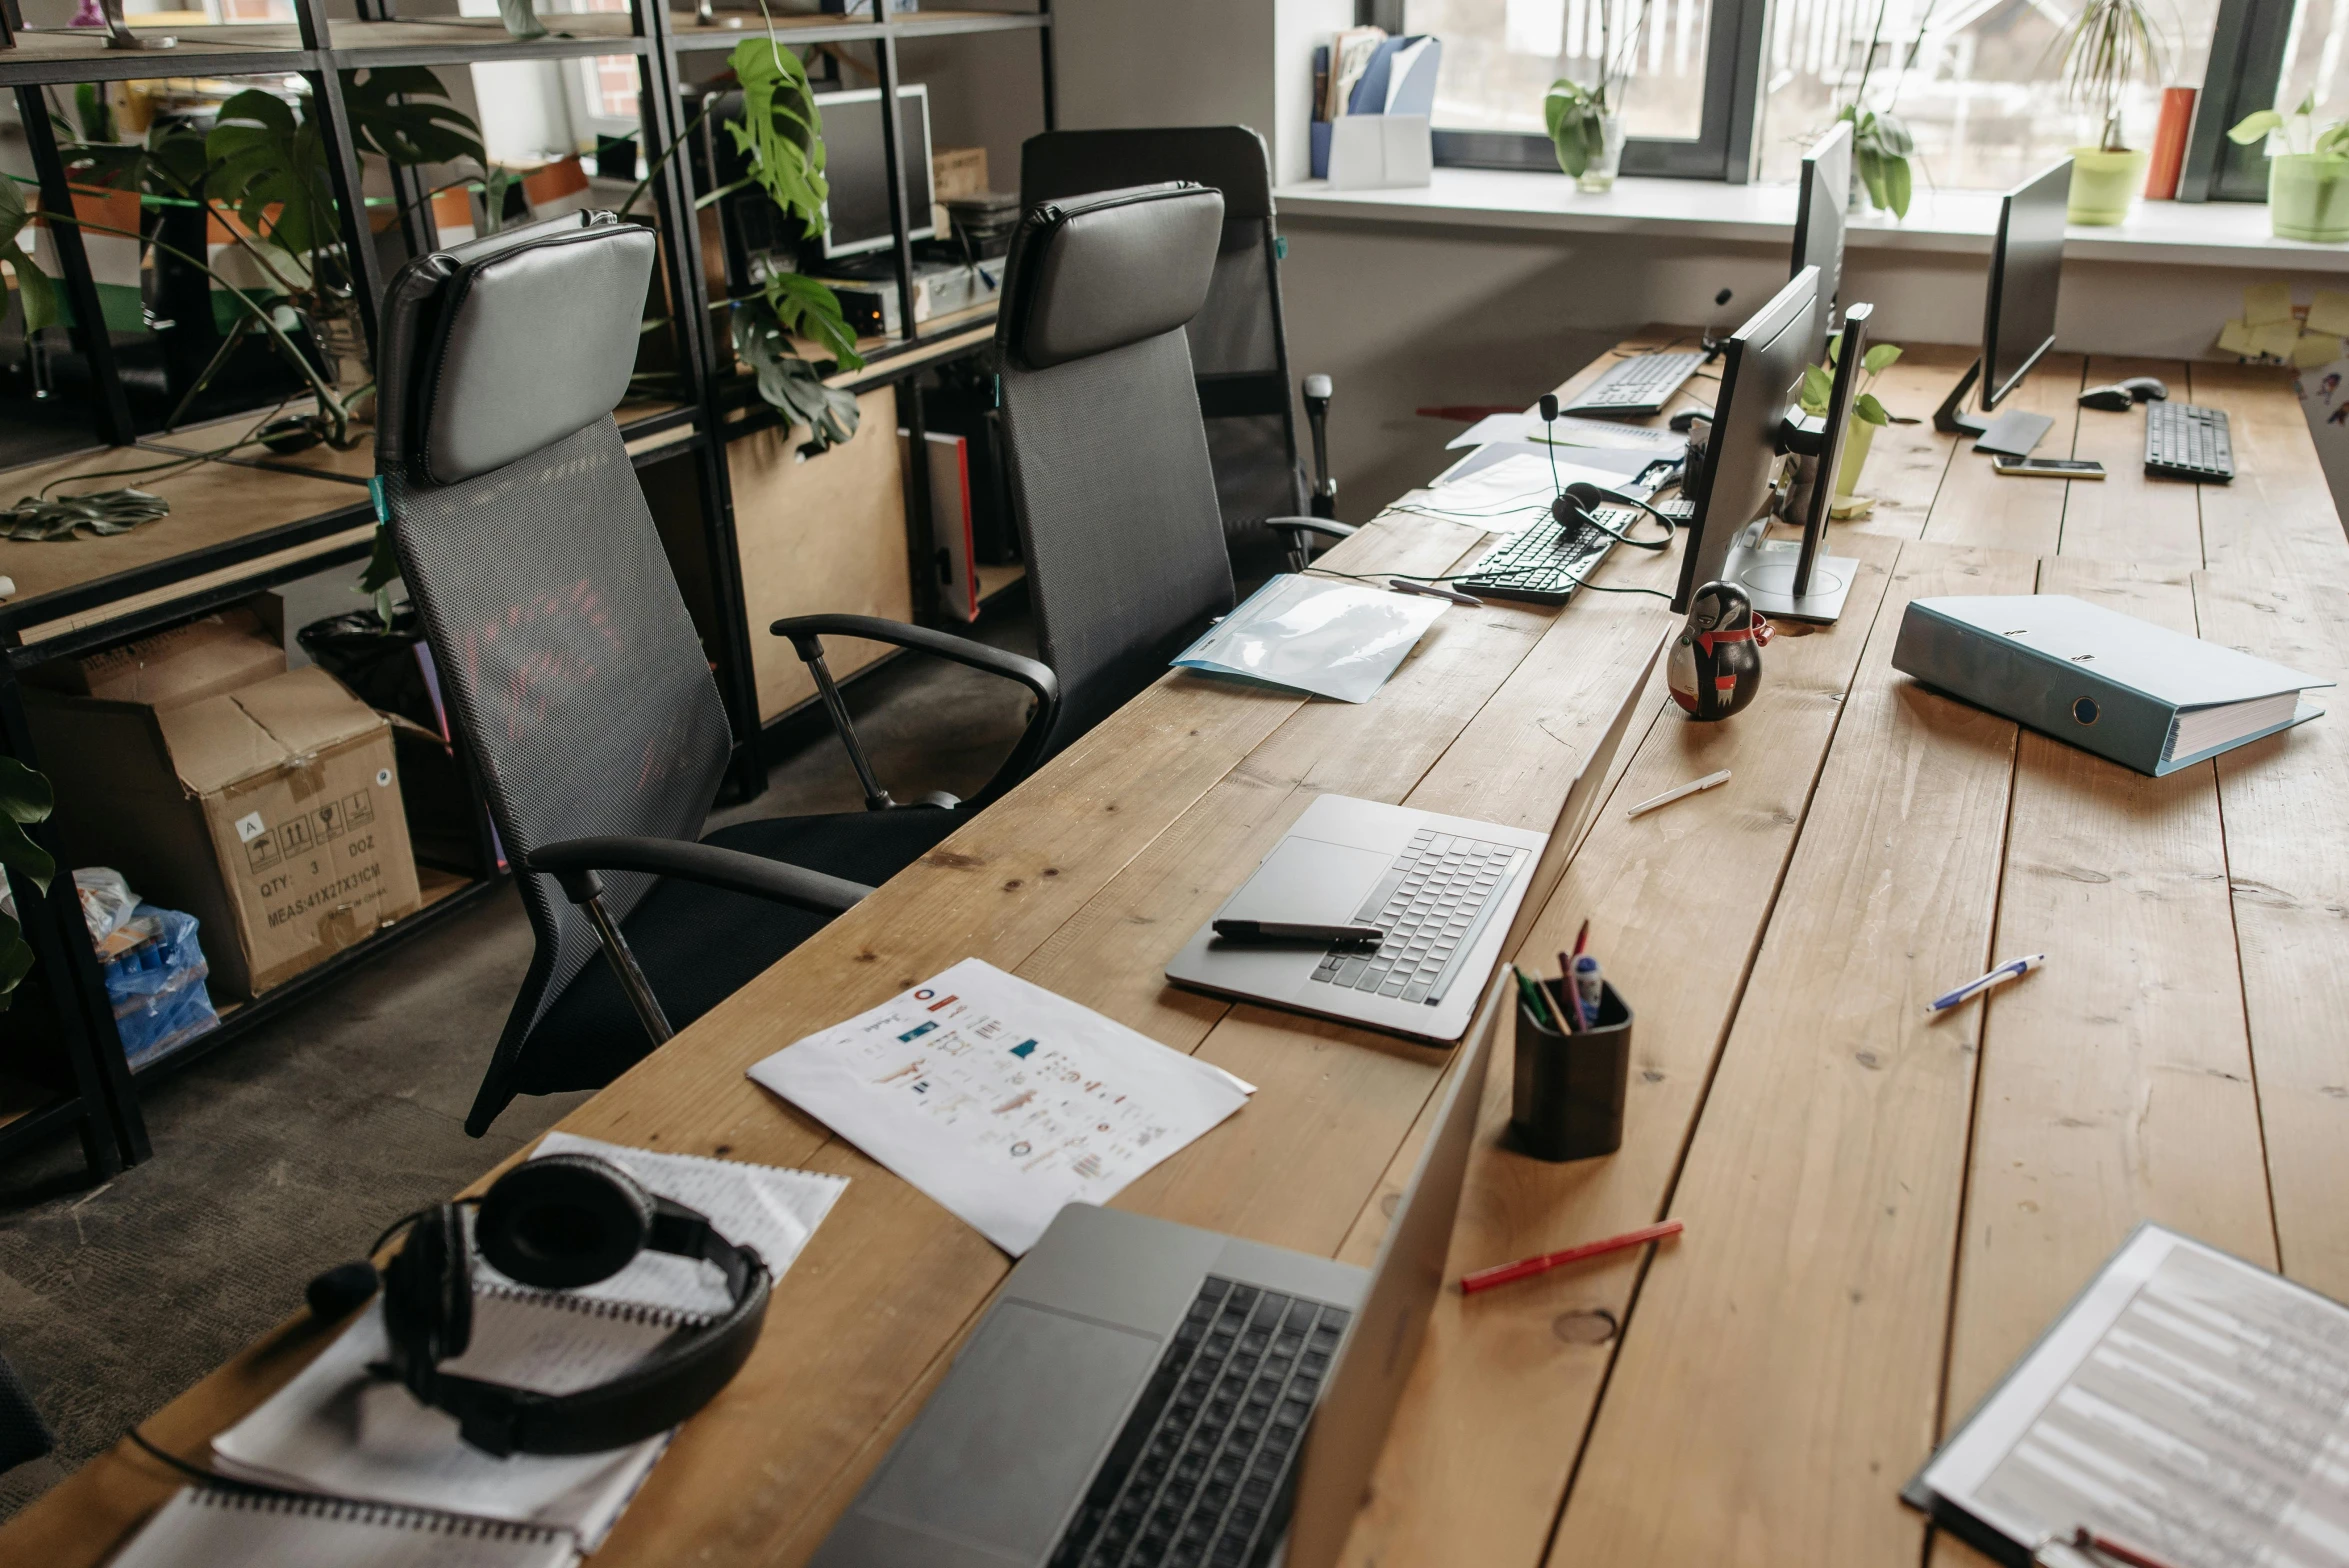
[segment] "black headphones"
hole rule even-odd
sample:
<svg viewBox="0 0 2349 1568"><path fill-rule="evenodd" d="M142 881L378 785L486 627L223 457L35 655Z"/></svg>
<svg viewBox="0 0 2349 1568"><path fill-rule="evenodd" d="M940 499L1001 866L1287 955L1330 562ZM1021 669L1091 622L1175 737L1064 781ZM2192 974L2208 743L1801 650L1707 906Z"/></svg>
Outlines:
<svg viewBox="0 0 2349 1568"><path fill-rule="evenodd" d="M758 1252L720 1236L703 1214L649 1193L627 1173L592 1155L565 1152L527 1161L500 1178L481 1199L442 1204L397 1221L384 1238L409 1225L408 1238L380 1276L389 1358L369 1371L404 1384L420 1402L457 1416L463 1441L492 1455L589 1453L622 1447L666 1430L696 1412L733 1378L758 1341L772 1280ZM501 1273L527 1286L572 1289L611 1277L645 1249L699 1259L722 1270L733 1302L717 1320L672 1339L617 1378L569 1394L551 1395L444 1372L438 1363L463 1355L472 1337L472 1248ZM375 1268L362 1261L330 1270L310 1282L311 1311L321 1319L337 1318L361 1305L378 1287ZM461 1207L479 1202L470 1249Z"/></svg>
<svg viewBox="0 0 2349 1568"><path fill-rule="evenodd" d="M1645 500L1585 481L1577 481L1561 486L1550 507L1554 521L1562 528L1571 530L1585 522L1625 544L1652 551L1668 549L1673 539L1673 520ZM1609 502L1644 511L1665 526L1665 538L1653 541L1636 539L1599 521L1592 512ZM1544 393L1538 401L1537 411L1546 426L1553 426L1560 413L1560 401L1554 393ZM1547 440L1554 483L1556 478L1556 442Z"/></svg>

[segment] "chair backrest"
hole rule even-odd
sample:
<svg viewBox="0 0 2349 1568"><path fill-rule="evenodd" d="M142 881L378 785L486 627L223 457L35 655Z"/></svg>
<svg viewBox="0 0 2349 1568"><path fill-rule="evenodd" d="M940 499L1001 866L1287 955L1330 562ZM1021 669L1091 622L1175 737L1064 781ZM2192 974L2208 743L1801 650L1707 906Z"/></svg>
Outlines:
<svg viewBox="0 0 2349 1568"><path fill-rule="evenodd" d="M540 223L411 260L386 291L376 457L403 576L421 615L453 725L509 855L524 864L537 846L592 834L698 838L730 752L730 729L701 645L612 416L632 370L657 239L649 230L593 213ZM559 1057L521 1047L544 1008L598 951L590 924L546 876L519 876L538 949L468 1124L478 1133L515 1093L569 1087ZM650 878L606 877L606 905L617 919L642 899Z"/></svg>
<svg viewBox="0 0 2349 1568"><path fill-rule="evenodd" d="M1008 257L996 338L1012 494L1021 529L1042 657L1060 680L1064 701L1051 749L1060 748L1146 683L1209 618L1232 608L1233 584L1184 330L1206 295L1222 220L1222 198L1195 185L1168 184L1104 193L1029 210Z"/></svg>
<svg viewBox="0 0 2349 1568"><path fill-rule="evenodd" d="M1024 207L1142 183L1189 181L1221 191L1225 201L1225 221L1206 304L1186 328L1227 535L1236 541L1259 535L1264 517L1305 514L1309 497L1296 443L1279 277L1279 248L1268 151L1256 130L1237 125L1048 132L1029 139L1022 148L1021 200Z"/></svg>

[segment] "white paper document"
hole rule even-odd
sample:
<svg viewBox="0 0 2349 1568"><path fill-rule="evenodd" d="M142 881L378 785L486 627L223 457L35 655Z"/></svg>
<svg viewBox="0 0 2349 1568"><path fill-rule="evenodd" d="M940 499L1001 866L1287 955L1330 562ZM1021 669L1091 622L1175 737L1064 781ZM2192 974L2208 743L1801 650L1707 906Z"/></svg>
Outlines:
<svg viewBox="0 0 2349 1568"><path fill-rule="evenodd" d="M419 1403L405 1386L371 1375L368 1365L386 1359L388 1347L378 1300L276 1395L212 1441L214 1464L225 1474L263 1484L369 1502L395 1504L562 1530L590 1552L599 1544L669 1440L664 1433L625 1448L577 1456L517 1454L499 1459L462 1442L455 1417ZM675 1331L677 1314L599 1303L564 1303L492 1290L475 1295L473 1341L464 1355L442 1365L454 1373L559 1394L603 1381L633 1365Z"/></svg>
<svg viewBox="0 0 2349 1568"><path fill-rule="evenodd" d="M562 1532L484 1523L445 1514L321 1498L300 1500L189 1486L164 1505L108 1568L188 1568L192 1565L232 1565L236 1568L521 1568L570 1568L580 1560L574 1539Z"/></svg>
<svg viewBox="0 0 2349 1568"><path fill-rule="evenodd" d="M1445 600L1286 572L1275 576L1171 661L1176 667L1238 676L1348 702L1362 702L1374 695L1448 606Z"/></svg>
<svg viewBox="0 0 2349 1568"><path fill-rule="evenodd" d="M1668 430L1567 415L1545 424L1536 411L1488 415L1447 443L1447 450L1503 442L1550 443L1562 448L1583 448L1638 452L1655 458L1678 459L1687 449L1688 437Z"/></svg>
<svg viewBox="0 0 2349 1568"><path fill-rule="evenodd" d="M1239 1109L1253 1088L1242 1080L986 963L972 958L870 1010L798 1042L748 1069L753 1080L808 1112L1016 1257L1029 1249L1067 1202L1105 1203L1140 1175Z"/></svg>
<svg viewBox="0 0 2349 1568"><path fill-rule="evenodd" d="M2085 1527L2181 1568L2341 1568L2349 1563L2349 1310L2288 1281L2161 1227L2142 1228L1920 1475L1925 1490L2030 1551ZM2048 1549L2047 1560L2087 1563L2060 1546Z"/></svg>
<svg viewBox="0 0 2349 1568"><path fill-rule="evenodd" d="M847 1185L845 1178L731 1160L646 1151L557 1131L547 1134L531 1157L563 1153L589 1153L620 1167L652 1193L703 1213L726 1240L755 1248L775 1278L782 1277ZM646 1251L608 1280L562 1293L569 1296L687 1310L706 1317L724 1312L732 1302L721 1271L697 1259ZM479 1278L511 1284L485 1261L475 1261Z"/></svg>

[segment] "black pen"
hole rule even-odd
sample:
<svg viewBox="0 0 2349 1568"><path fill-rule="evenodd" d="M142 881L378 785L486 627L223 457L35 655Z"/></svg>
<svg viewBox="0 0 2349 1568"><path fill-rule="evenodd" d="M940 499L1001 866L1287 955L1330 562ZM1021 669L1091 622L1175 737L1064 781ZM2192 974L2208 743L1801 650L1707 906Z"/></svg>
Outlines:
<svg viewBox="0 0 2349 1568"><path fill-rule="evenodd" d="M1372 945L1382 941L1386 933L1383 928L1373 926L1301 923L1218 918L1212 924L1213 933L1219 940L1244 944Z"/></svg>

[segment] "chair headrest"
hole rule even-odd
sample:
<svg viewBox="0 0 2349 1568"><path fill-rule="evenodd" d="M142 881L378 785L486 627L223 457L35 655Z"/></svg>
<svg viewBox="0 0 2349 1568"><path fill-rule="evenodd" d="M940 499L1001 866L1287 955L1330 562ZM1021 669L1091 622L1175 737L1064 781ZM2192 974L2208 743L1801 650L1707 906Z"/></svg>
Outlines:
<svg viewBox="0 0 2349 1568"><path fill-rule="evenodd" d="M1091 356L1180 328L1199 312L1207 297L1224 222L1221 194L1184 181L1104 192L1033 208L1024 216L1010 254L996 341L1008 360L1033 371Z"/></svg>
<svg viewBox="0 0 2349 1568"><path fill-rule="evenodd" d="M1028 206L1106 189L1167 180L1189 180L1222 192L1227 222L1259 222L1274 215L1269 156L1260 134L1247 126L1229 125L1042 132L1022 145L1020 198Z"/></svg>
<svg viewBox="0 0 2349 1568"><path fill-rule="evenodd" d="M382 321L377 430L377 470L422 483L446 486L500 468L608 416L627 393L658 241L653 231L604 213L582 213L525 226L412 259L388 288Z"/></svg>

